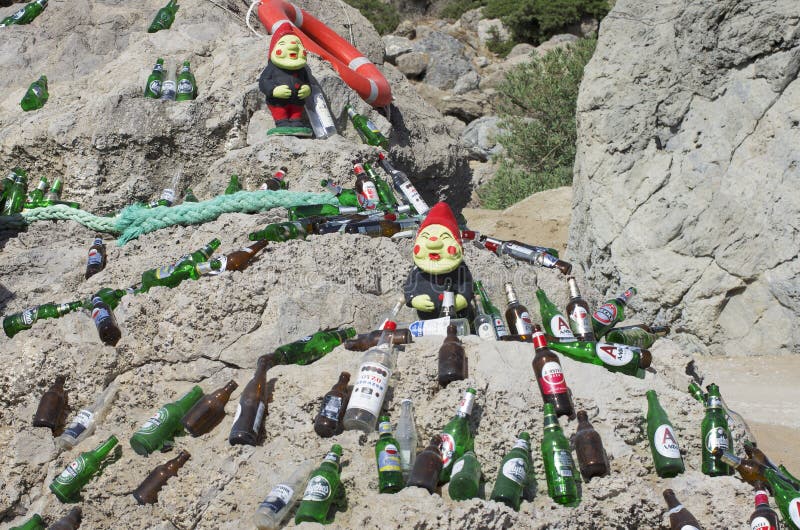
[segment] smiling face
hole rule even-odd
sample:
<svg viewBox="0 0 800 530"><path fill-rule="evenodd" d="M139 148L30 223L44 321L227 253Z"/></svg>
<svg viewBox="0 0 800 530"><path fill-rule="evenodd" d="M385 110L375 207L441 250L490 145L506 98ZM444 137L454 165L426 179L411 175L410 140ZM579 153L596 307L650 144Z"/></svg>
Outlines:
<svg viewBox="0 0 800 530"><path fill-rule="evenodd" d="M441 274L450 272L456 269L462 262L462 248L450 230L443 225L431 224L422 229L416 238L413 252L415 265L422 270L431 274Z"/></svg>
<svg viewBox="0 0 800 530"><path fill-rule="evenodd" d="M304 47L298 36L291 34L282 36L275 45L270 56L270 60L277 66L283 69L290 70L300 70L306 65L307 59L307 52Z"/></svg>

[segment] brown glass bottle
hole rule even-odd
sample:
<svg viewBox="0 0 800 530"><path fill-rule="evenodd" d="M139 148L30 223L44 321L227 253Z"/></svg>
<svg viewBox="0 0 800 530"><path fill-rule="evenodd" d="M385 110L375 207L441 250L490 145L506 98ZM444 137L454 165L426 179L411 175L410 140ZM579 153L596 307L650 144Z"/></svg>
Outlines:
<svg viewBox="0 0 800 530"><path fill-rule="evenodd" d="M752 530L773 530L781 528L778 515L769 505L769 499L765 484L760 484L756 486L755 499L755 508L748 521Z"/></svg>
<svg viewBox="0 0 800 530"><path fill-rule="evenodd" d="M508 333L511 335L528 335L532 334L533 326L531 318L527 308L519 302L514 289L511 283L505 283L505 288L508 304L505 313L506 320L508 324Z"/></svg>
<svg viewBox="0 0 800 530"><path fill-rule="evenodd" d="M348 398L348 386L351 374L343 370L340 374L338 381L324 397L320 411L316 417L314 423L314 429L317 434L324 438L330 437L342 431L342 419L347 406Z"/></svg>
<svg viewBox="0 0 800 530"><path fill-rule="evenodd" d="M426 449L417 455L413 467L406 484L407 487L415 486L425 488L432 494L434 493L438 484L442 466L442 458L440 447L442 440L440 435L435 435Z"/></svg>
<svg viewBox="0 0 800 530"><path fill-rule="evenodd" d="M538 384L543 401L552 404L558 417L563 416L572 418L575 414L571 393L567 385L559 357L549 349L547 340L540 326L536 323L533 328L534 332L532 337L532 341L536 352L532 364L534 374Z"/></svg>
<svg viewBox="0 0 800 530"><path fill-rule="evenodd" d="M742 479L746 482L755 487L759 484L768 483L767 479L765 475L765 466L752 459L743 459L725 451L718 447L712 450L713 455L720 458L721 461L730 466L737 471Z"/></svg>
<svg viewBox="0 0 800 530"><path fill-rule="evenodd" d="M221 422L225 415L225 406L230 398L231 394L238 386L236 382L231 380L223 387L210 394L203 396L184 416L181 421L187 432L193 436L200 436L211 431Z"/></svg>
<svg viewBox="0 0 800 530"><path fill-rule="evenodd" d="M788 483L798 490L800 490L800 485L794 480L787 477L785 473L769 459L765 453L750 441L746 441L743 445L744 450L747 457L764 467L772 468L780 478Z"/></svg>
<svg viewBox="0 0 800 530"><path fill-rule="evenodd" d="M274 357L270 353L258 358L257 365L254 376L246 385L240 397L229 438L229 444L234 445L256 445L264 418L267 412L268 398L266 394L267 372L274 364Z"/></svg>
<svg viewBox="0 0 800 530"><path fill-rule="evenodd" d="M77 530L80 526L82 519L82 510L80 506L73 508L63 517L48 527L48 530Z"/></svg>
<svg viewBox="0 0 800 530"><path fill-rule="evenodd" d="M447 334L438 352L438 382L442 387L446 387L451 382L465 379L468 376L467 371L467 357L463 346L457 335L457 327L453 324L449 324L447 328Z"/></svg>
<svg viewBox="0 0 800 530"><path fill-rule="evenodd" d="M677 499L673 490L667 489L662 493L669 507L668 512L671 530L703 530L699 523L694 517Z"/></svg>
<svg viewBox="0 0 800 530"><path fill-rule="evenodd" d="M96 326L101 341L106 345L115 346L121 337L121 332L119 328L115 317L111 308L98 296L93 296L92 303L91 316Z"/></svg>
<svg viewBox="0 0 800 530"><path fill-rule="evenodd" d="M589 421L586 411L582 410L577 412L578 426L575 434L573 438L573 442L581 474L584 480L588 482L592 477L606 476L609 472L609 462L599 434L593 427Z"/></svg>
<svg viewBox="0 0 800 530"><path fill-rule="evenodd" d="M268 239L261 239L248 246L227 254L224 259L223 268L226 271L241 271L246 269L249 265L252 258L268 244Z"/></svg>
<svg viewBox="0 0 800 530"><path fill-rule="evenodd" d="M133 495L140 504L153 504L157 502L158 498L158 493L171 477L176 476L179 470L191 456L186 450L181 450L176 457L154 468L134 492Z"/></svg>
<svg viewBox="0 0 800 530"><path fill-rule="evenodd" d="M275 172L273 176L268 178L260 187L261 190L269 190L276 191L288 188L285 180L286 172L289 170L285 167L281 167Z"/></svg>
<svg viewBox="0 0 800 530"><path fill-rule="evenodd" d="M106 251L106 247L102 239L99 235L96 235L92 245L89 250L85 275L85 280L100 272L105 268L107 260Z"/></svg>
<svg viewBox="0 0 800 530"><path fill-rule="evenodd" d="M591 319L592 313L587 302L581 295L575 278L569 275L568 283L570 294L570 299L567 305L566 310L569 323L575 337L579 341L596 341L592 326Z"/></svg>
<svg viewBox="0 0 800 530"><path fill-rule="evenodd" d="M344 342L344 347L351 351L365 351L377 345L383 330L375 330L368 333L360 334L353 338ZM395 330L393 337L393 345L408 344L413 343L413 337L409 329L405 328Z"/></svg>
<svg viewBox="0 0 800 530"><path fill-rule="evenodd" d="M55 381L51 387L44 393L40 401L36 412L33 418L33 426L38 427L47 427L54 431L60 426L63 420L67 401L67 394L64 389L65 377L60 375L56 377Z"/></svg>

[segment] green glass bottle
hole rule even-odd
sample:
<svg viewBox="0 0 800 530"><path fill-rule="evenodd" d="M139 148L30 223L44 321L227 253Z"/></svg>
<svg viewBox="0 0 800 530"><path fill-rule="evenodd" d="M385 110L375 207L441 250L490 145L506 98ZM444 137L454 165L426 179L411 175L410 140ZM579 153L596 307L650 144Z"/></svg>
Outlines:
<svg viewBox="0 0 800 530"><path fill-rule="evenodd" d="M449 495L452 500L466 500L477 497L479 489L481 473L481 468L474 451L466 451L462 457L454 463L448 487L448 491Z"/></svg>
<svg viewBox="0 0 800 530"><path fill-rule="evenodd" d="M145 456L161 448L165 442L171 441L176 434L182 430L181 419L203 396L203 391L201 387L195 385L188 393L176 401L163 406L150 418L140 428L130 439L130 444L136 453Z"/></svg>
<svg viewBox="0 0 800 530"><path fill-rule="evenodd" d="M321 464L311 475L306 486L301 502L295 517L295 523L307 522L330 523L334 517L329 516L331 505L342 496L339 472L340 461L342 454L342 447L335 443Z"/></svg>
<svg viewBox="0 0 800 530"><path fill-rule="evenodd" d="M354 207L358 207L359 205L357 193L354 189L343 188L329 179L323 179L320 183L322 187L326 189L329 192L336 196L341 206Z"/></svg>
<svg viewBox="0 0 800 530"><path fill-rule="evenodd" d="M310 232L311 227L301 222L293 221L269 224L262 230L250 233L247 238L252 241L256 241L265 239L274 242L283 242L294 239L305 239Z"/></svg>
<svg viewBox="0 0 800 530"><path fill-rule="evenodd" d="M702 404L706 405L705 404L707 395L703 392L701 387L695 382L691 382L688 387L688 391L692 397Z"/></svg>
<svg viewBox="0 0 800 530"><path fill-rule="evenodd" d="M96 297L98 297L113 310L117 308L122 298L131 291L122 289L113 289L104 287L88 298L83 303L83 308L91 311L93 307L93 303L92 300Z"/></svg>
<svg viewBox="0 0 800 530"><path fill-rule="evenodd" d="M6 195L6 199L2 211L2 215L13 215L22 211L24 206L27 193L27 174L20 168L14 168L15 177L12 184Z"/></svg>
<svg viewBox="0 0 800 530"><path fill-rule="evenodd" d="M198 199L190 188L187 188L184 197L183 202L185 203L189 202L193 202L195 203L200 201Z"/></svg>
<svg viewBox="0 0 800 530"><path fill-rule="evenodd" d="M5 18L0 23L0 27L3 27L11 25L25 25L31 22L40 14L44 11L48 4L48 0L36 0L29 3L10 16Z"/></svg>
<svg viewBox="0 0 800 530"><path fill-rule="evenodd" d="M474 440L469 425L469 417L472 412L477 391L473 388L468 388L458 406L455 416L445 425L440 434L442 441L440 449L442 454L442 469L439 476L439 483L445 483L449 481L454 462L463 456L466 451L474 450Z"/></svg>
<svg viewBox="0 0 800 530"><path fill-rule="evenodd" d="M26 93L20 103L21 108L25 111L35 110L43 107L49 98L47 76L41 75L39 79L33 82L29 87Z"/></svg>
<svg viewBox="0 0 800 530"><path fill-rule="evenodd" d="M173 265L160 267L156 269L151 269L142 273L141 286L134 292L139 293L145 293L155 286L161 286L173 288L186 279L196 280L201 276L222 268L220 263L204 265L212 254L220 245L220 240L215 238L205 246L190 254L182 257Z"/></svg>
<svg viewBox="0 0 800 530"><path fill-rule="evenodd" d="M220 240L217 238L215 238L206 245L190 254L191 259L195 264L200 263L208 261L212 254L218 249L221 244Z"/></svg>
<svg viewBox="0 0 800 530"><path fill-rule="evenodd" d="M490 498L491 500L505 504L516 511L519 509L524 487L528 480L528 475L531 471L529 455L530 437L527 432L520 432L513 448L503 459Z"/></svg>
<svg viewBox="0 0 800 530"><path fill-rule="evenodd" d="M379 493L394 493L403 489L404 483L401 467L400 455L398 447L398 443L393 436L392 431L392 427L388 416L381 416L378 428L380 435L377 441L375 451L378 471Z"/></svg>
<svg viewBox="0 0 800 530"><path fill-rule="evenodd" d="M176 101L185 101L197 99L197 90L196 81L194 75L192 74L189 61L184 61L177 78Z"/></svg>
<svg viewBox="0 0 800 530"><path fill-rule="evenodd" d="M493 305L480 280L477 280L473 283L475 291L479 294L484 311L491 317L495 329L496 335L499 338L509 334L502 318L502 314L498 308Z"/></svg>
<svg viewBox="0 0 800 530"><path fill-rule="evenodd" d="M44 521L39 514L34 514L30 519L26 521L20 526L10 527L9 530L45 530L47 526Z"/></svg>
<svg viewBox="0 0 800 530"><path fill-rule="evenodd" d="M347 112L356 130L359 134L363 142L369 145L382 147L388 150L388 140L368 118L356 113L354 109L347 103L344 108Z"/></svg>
<svg viewBox="0 0 800 530"><path fill-rule="evenodd" d="M153 33L165 29L169 29L174 21L176 13L180 6L177 4L177 0L169 0L166 6L165 6L158 11L154 19L148 29L148 33Z"/></svg>
<svg viewBox="0 0 800 530"><path fill-rule="evenodd" d="M159 99L161 95L161 89L164 76L164 58L158 58L152 72L148 78L144 94L145 98Z"/></svg>
<svg viewBox="0 0 800 530"><path fill-rule="evenodd" d="M394 194L390 185L385 180L381 178L368 162L364 162L362 165L367 175L376 185L381 204L389 207L393 209L398 206L398 202Z"/></svg>
<svg viewBox="0 0 800 530"><path fill-rule="evenodd" d="M224 192L225 195L233 194L242 190L242 187L239 181L238 175L233 174L230 178L229 183Z"/></svg>
<svg viewBox="0 0 800 530"><path fill-rule="evenodd" d="M361 210L359 207L339 206L328 204L312 204L292 207L288 208L288 220L293 221L314 216L331 216L355 213Z"/></svg>
<svg viewBox="0 0 800 530"><path fill-rule="evenodd" d="M41 177L39 183L35 189L31 191L28 195L28 202L24 204L24 208L34 208L40 206L40 203L43 201L45 192L46 192L49 186L48 179L45 177Z"/></svg>
<svg viewBox="0 0 800 530"><path fill-rule="evenodd" d="M544 433L541 445L541 449L549 495L556 503L567 506L577 506L580 501L576 478L576 469L571 455L569 442L564 435L559 424L555 409L551 403L544 403Z"/></svg>
<svg viewBox="0 0 800 530"><path fill-rule="evenodd" d="M58 318L70 312L80 309L83 305L83 301L78 301L62 304L49 303L27 309L21 312L6 316L3 320L3 328L6 335L10 338L23 330L30 329L37 320L48 318Z"/></svg>
<svg viewBox="0 0 800 530"><path fill-rule="evenodd" d="M536 292L536 296L539 303L542 322L546 334L554 339L549 342L574 342L577 340L572 331L566 318L552 301L550 301L545 292L540 287Z"/></svg>
<svg viewBox="0 0 800 530"><path fill-rule="evenodd" d="M670 478L684 472L685 468L681 455L679 445L673 427L668 418L667 414L661 406L654 390L647 390L646 395L648 404L647 417L647 432L656 472L661 478Z"/></svg>
<svg viewBox="0 0 800 530"><path fill-rule="evenodd" d="M649 367L652 359L649 350L624 345L590 341L560 342L549 342L549 347L553 350L577 361L601 366L612 372L618 372L628 375L637 376L640 370Z"/></svg>
<svg viewBox="0 0 800 530"><path fill-rule="evenodd" d="M94 450L81 453L76 460L69 464L63 472L55 478L49 487L59 500L66 503L76 499L80 491L100 469L101 463L118 443L117 438L113 435Z"/></svg>
<svg viewBox="0 0 800 530"><path fill-rule="evenodd" d="M719 389L717 385L712 383L707 388L706 414L701 424L702 454L702 472L709 476L717 476L732 475L734 470L712 453L716 447L724 451L733 452L732 438L724 409L722 405Z"/></svg>
<svg viewBox="0 0 800 530"><path fill-rule="evenodd" d="M649 326L641 324L614 328L608 331L605 336L605 340L612 343L617 343L646 349L651 347L658 338L667 334L670 330L670 326Z"/></svg>
<svg viewBox="0 0 800 530"><path fill-rule="evenodd" d="M775 470L766 467L764 473L770 486L771 491L785 523L790 524L796 530L800 530L800 490L796 489L779 477Z"/></svg>
<svg viewBox="0 0 800 530"><path fill-rule="evenodd" d="M350 327L334 330L323 330L291 343L280 346L274 350L274 360L277 366L291 364L304 365L309 364L321 358L348 339L354 337L356 333L355 328Z"/></svg>
<svg viewBox="0 0 800 530"><path fill-rule="evenodd" d="M614 299L608 300L595 310L591 317L591 323L594 334L597 339L601 338L619 322L623 321L625 317L624 310L631 297L637 293L636 288L630 287L623 293Z"/></svg>

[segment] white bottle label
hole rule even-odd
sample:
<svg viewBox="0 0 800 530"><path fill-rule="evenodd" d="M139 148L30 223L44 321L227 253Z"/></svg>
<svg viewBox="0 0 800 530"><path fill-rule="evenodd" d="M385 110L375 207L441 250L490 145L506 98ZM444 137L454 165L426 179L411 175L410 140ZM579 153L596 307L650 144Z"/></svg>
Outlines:
<svg viewBox="0 0 800 530"><path fill-rule="evenodd" d="M443 317L434 319L415 321L408 326L413 336L419 337L422 336L447 336L447 328L450 321L450 317Z"/></svg>
<svg viewBox="0 0 800 530"><path fill-rule="evenodd" d="M680 458L680 449L673 431L669 425L660 425L655 432L653 442L655 448L658 453L665 457L672 458Z"/></svg>
<svg viewBox="0 0 800 530"><path fill-rule="evenodd" d="M291 500L295 490L288 485L284 484L279 484L273 488L263 502L260 503L260 507L265 508L275 514L276 514L292 501Z"/></svg>
<svg viewBox="0 0 800 530"><path fill-rule="evenodd" d="M380 363L366 362L360 366L358 376L348 405L348 409L354 409L356 408L366 410L375 416L379 413L383 403L392 371Z"/></svg>
<svg viewBox="0 0 800 530"><path fill-rule="evenodd" d="M789 502L788 509L790 517L793 523L800 529L800 497L795 497Z"/></svg>
<svg viewBox="0 0 800 530"><path fill-rule="evenodd" d="M701 530L696 527L692 525L683 525L681 528L681 530Z"/></svg>
<svg viewBox="0 0 800 530"><path fill-rule="evenodd" d="M162 84L161 81L156 79L151 82L149 86L151 92L156 95L160 95L161 93Z"/></svg>
<svg viewBox="0 0 800 530"><path fill-rule="evenodd" d="M616 320L617 316L617 308L615 304L607 303L598 308L593 315L593 318L599 322L604 325L609 325Z"/></svg>
<svg viewBox="0 0 800 530"><path fill-rule="evenodd" d="M77 439L80 435L82 433L89 428L93 421L94 415L91 411L82 408L78 413L72 423L65 429L64 434L71 436L73 438Z"/></svg>
<svg viewBox="0 0 800 530"><path fill-rule="evenodd" d="M84 457L81 454L76 460L69 464L54 481L65 485L69 484L78 477L85 467Z"/></svg>
<svg viewBox="0 0 800 530"><path fill-rule="evenodd" d="M440 451L442 456L442 467L445 468L451 463L453 456L455 452L455 441L451 434L443 433L442 432L441 437Z"/></svg>
<svg viewBox="0 0 800 530"><path fill-rule="evenodd" d="M100 265L102 262L102 255L96 248L91 248L88 254L88 265Z"/></svg>
<svg viewBox="0 0 800 530"><path fill-rule="evenodd" d="M322 416L335 421L339 420L339 415L341 411L342 403L342 398L338 396L325 396L321 413Z"/></svg>
<svg viewBox="0 0 800 530"><path fill-rule="evenodd" d="M575 306L569 316L571 322L576 334L583 335L592 332L592 328L590 318L588 312L582 306Z"/></svg>
<svg viewBox="0 0 800 530"><path fill-rule="evenodd" d="M526 478L525 460L519 457L510 459L503 464L502 469L502 474L509 479L520 485L524 485Z"/></svg>
<svg viewBox="0 0 800 530"><path fill-rule="evenodd" d="M24 325L30 326L37 320L38 316L38 306L36 307L30 308L23 311L21 315L21 319Z"/></svg>
<svg viewBox="0 0 800 530"><path fill-rule="evenodd" d="M559 475L563 477L573 477L573 462L570 453L563 450L554 452L554 461L556 469Z"/></svg>
<svg viewBox="0 0 800 530"><path fill-rule="evenodd" d="M715 448L719 448L724 451L728 450L729 446L729 442L727 434L722 427L709 430L705 440L706 448L711 454Z"/></svg>
<svg viewBox="0 0 800 530"><path fill-rule="evenodd" d="M362 192L357 194L358 201L361 207L368 210L372 210L376 208L379 202L379 197L376 185L370 181L365 181L362 185Z"/></svg>
<svg viewBox="0 0 800 530"><path fill-rule="evenodd" d="M410 181L405 181L400 186L402 192L418 214L423 215L430 209L421 197L419 193Z"/></svg>
<svg viewBox="0 0 800 530"><path fill-rule="evenodd" d="M500 316L494 315L494 324L496 332L498 337L507 336L508 334L504 322Z"/></svg>
<svg viewBox="0 0 800 530"><path fill-rule="evenodd" d="M193 93L193 87L191 83L188 79L182 79L178 82L177 89L177 94L189 94Z"/></svg>
<svg viewBox="0 0 800 530"><path fill-rule="evenodd" d="M573 342L577 340L563 315L557 314L551 318L550 325L551 330L554 336L558 338L562 342Z"/></svg>
<svg viewBox="0 0 800 530"><path fill-rule="evenodd" d="M527 335L532 334L533 330L532 320L528 312L522 312L516 320L515 322L517 334L525 334Z"/></svg>
<svg viewBox="0 0 800 530"><path fill-rule="evenodd" d="M478 336L485 340L496 340L496 333L493 324L490 322L484 322L479 325L478 330Z"/></svg>
<svg viewBox="0 0 800 530"><path fill-rule="evenodd" d="M775 527L771 526L770 521L767 519L761 516L754 518L751 522L751 530L776 530Z"/></svg>
<svg viewBox="0 0 800 530"><path fill-rule="evenodd" d="M630 347L625 345L602 343L598 342L596 345L596 351L598 358L606 364L613 366L624 366L631 362L634 356L634 350Z"/></svg>
<svg viewBox="0 0 800 530"><path fill-rule="evenodd" d="M319 502L324 501L330 497L331 493L331 487L327 479L323 476L318 475L311 478L305 490L302 500L305 501L310 501Z"/></svg>

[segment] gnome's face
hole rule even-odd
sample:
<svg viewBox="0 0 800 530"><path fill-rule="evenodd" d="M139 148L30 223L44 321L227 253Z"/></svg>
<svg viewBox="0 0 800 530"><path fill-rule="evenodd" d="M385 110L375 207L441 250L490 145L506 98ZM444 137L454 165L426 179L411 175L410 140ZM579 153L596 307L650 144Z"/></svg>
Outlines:
<svg viewBox="0 0 800 530"><path fill-rule="evenodd" d="M307 59L307 53L299 37L292 34L282 36L275 45L270 56L270 61L280 68L287 70L300 70L306 65Z"/></svg>
<svg viewBox="0 0 800 530"><path fill-rule="evenodd" d="M443 274L453 271L461 264L463 257L461 246L451 231L443 225L431 224L422 229L416 237L414 249L414 262L417 267L430 274Z"/></svg>

